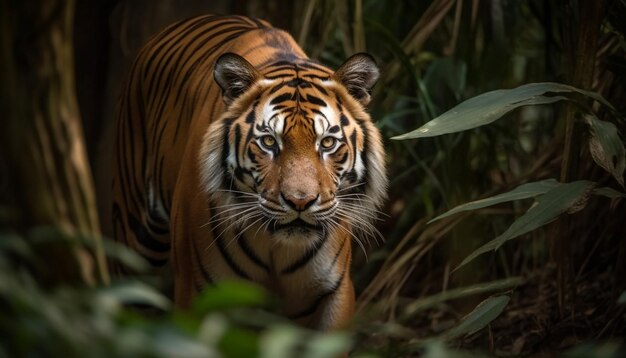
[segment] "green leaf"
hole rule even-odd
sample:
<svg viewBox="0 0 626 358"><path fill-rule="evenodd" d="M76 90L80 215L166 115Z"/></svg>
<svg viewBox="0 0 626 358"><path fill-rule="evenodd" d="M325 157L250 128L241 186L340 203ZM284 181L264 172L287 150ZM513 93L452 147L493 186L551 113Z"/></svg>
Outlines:
<svg viewBox="0 0 626 358"><path fill-rule="evenodd" d="M617 127L612 123L600 120L596 117L592 115L586 115L585 120L590 127L591 137L589 141L589 149L594 160L597 164L608 172L624 187L623 173L626 166L626 151L619 135Z"/></svg>
<svg viewBox="0 0 626 358"><path fill-rule="evenodd" d="M617 301L618 304L626 304L626 291L624 291L619 297Z"/></svg>
<svg viewBox="0 0 626 358"><path fill-rule="evenodd" d="M608 187L604 187L602 188L598 188L594 190L594 194L597 195L604 196L613 199L622 198L626 198L626 194L613 189Z"/></svg>
<svg viewBox="0 0 626 358"><path fill-rule="evenodd" d="M193 312L198 313L205 313L209 311L220 310L243 307L256 307L268 304L268 296L265 290L260 287L249 282L237 281L222 281L211 287L205 289L193 303Z"/></svg>
<svg viewBox="0 0 626 358"><path fill-rule="evenodd" d="M421 298L407 305L404 310L404 319L408 318L418 312L449 300L461 298L473 295L509 289L520 285L524 283L524 279L521 277L513 277L505 279L490 282L477 284L465 287L457 288L449 290L423 298Z"/></svg>
<svg viewBox="0 0 626 358"><path fill-rule="evenodd" d="M225 357L239 358L258 357L259 355L259 338L253 331L239 328L231 328L225 332L218 346L220 351L222 352Z"/></svg>
<svg viewBox="0 0 626 358"><path fill-rule="evenodd" d="M613 108L603 97L596 93L582 90L571 86L557 83L543 82L545 83L534 83L523 85L513 89L496 90L482 94L467 100L413 131L391 139L400 140L436 136L444 134L459 132L492 123L507 113L521 106L547 104L569 99L568 97L555 95L551 96L545 95L557 93L569 95L577 93L590 97L609 107Z"/></svg>
<svg viewBox="0 0 626 358"><path fill-rule="evenodd" d="M286 358L295 356L295 352L303 337L303 332L291 326L287 326L279 325L272 328L266 332L263 333L260 340L260 358Z"/></svg>
<svg viewBox="0 0 626 358"><path fill-rule="evenodd" d="M108 298L112 298L123 304L139 304L151 306L164 310L170 309L171 304L170 300L156 291L151 287L145 284L138 282L132 282L130 283L120 283L101 289L99 292L102 297Z"/></svg>
<svg viewBox="0 0 626 358"><path fill-rule="evenodd" d="M511 298L507 296L495 296L487 299L480 303L474 310L464 317L460 324L448 331L444 336L448 338L454 338L462 335L475 333L491 322L500 315Z"/></svg>
<svg viewBox="0 0 626 358"><path fill-rule="evenodd" d="M429 224L433 222L460 212L465 211L475 210L501 203L534 197L545 193L549 190L554 188L561 184L554 179L548 179L546 180L523 184L509 192L478 200L460 205L439 216L429 221Z"/></svg>
<svg viewBox="0 0 626 358"><path fill-rule="evenodd" d="M102 242L102 246L105 253L108 258L115 262L118 262L136 272L143 273L148 272L151 266L145 258L127 246L111 240L105 239Z"/></svg>
<svg viewBox="0 0 626 358"><path fill-rule="evenodd" d="M438 340L433 340L427 342L420 351L424 352L418 356L425 358L474 358L487 357L474 351L468 351L456 350L446 347L442 341Z"/></svg>
<svg viewBox="0 0 626 358"><path fill-rule="evenodd" d="M343 353L348 352L352 344L352 340L349 334L338 332L318 334L313 337L307 342L307 350L303 357L306 358L320 358L339 357Z"/></svg>
<svg viewBox="0 0 626 358"><path fill-rule="evenodd" d="M454 271L472 261L480 255L489 251L498 249L503 244L507 241L520 236L538 228L552 221L572 207L580 206L581 199L585 199L585 195L590 193L594 183L587 181L577 181L560 185L554 188L537 198L536 204L529 209L526 213L519 218L502 234L476 250L463 260L460 265L455 268Z"/></svg>

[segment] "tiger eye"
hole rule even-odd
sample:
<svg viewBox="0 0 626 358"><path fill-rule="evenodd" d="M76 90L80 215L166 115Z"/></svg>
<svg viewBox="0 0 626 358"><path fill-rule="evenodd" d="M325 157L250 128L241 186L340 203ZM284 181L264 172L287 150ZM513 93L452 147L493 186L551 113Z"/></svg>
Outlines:
<svg viewBox="0 0 626 358"><path fill-rule="evenodd" d="M326 137L324 138L323 138L320 144L324 149L328 149L332 148L335 144L336 140L334 137Z"/></svg>
<svg viewBox="0 0 626 358"><path fill-rule="evenodd" d="M267 135L263 137L262 138L261 140L263 145L269 148L273 147L276 143L276 139L274 137Z"/></svg>

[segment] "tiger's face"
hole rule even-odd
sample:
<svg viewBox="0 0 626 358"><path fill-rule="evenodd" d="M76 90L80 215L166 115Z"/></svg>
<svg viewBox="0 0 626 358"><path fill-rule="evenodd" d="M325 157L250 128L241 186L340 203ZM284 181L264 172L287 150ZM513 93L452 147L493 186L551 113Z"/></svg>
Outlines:
<svg viewBox="0 0 626 358"><path fill-rule="evenodd" d="M378 70L369 55L355 55L334 73L320 66L310 63L280 63L270 66L262 74L239 56L226 54L216 62L215 79L222 88L227 106L226 114L209 128L201 156L204 163L203 179L215 205L223 207L221 222L242 231L258 226L257 230L271 233L274 238L289 243L297 243L299 238L319 238L326 232L337 230L351 232L356 228L367 234L375 232L371 222L383 199L387 183L384 171L384 159L380 136L363 107L369 100L369 90L378 77Z"/></svg>

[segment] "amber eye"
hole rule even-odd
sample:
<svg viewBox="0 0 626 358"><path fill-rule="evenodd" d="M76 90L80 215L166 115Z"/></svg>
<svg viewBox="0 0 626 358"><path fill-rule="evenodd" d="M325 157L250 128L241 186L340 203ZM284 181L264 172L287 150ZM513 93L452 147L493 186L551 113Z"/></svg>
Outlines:
<svg viewBox="0 0 626 358"><path fill-rule="evenodd" d="M320 144L323 149L330 149L334 146L336 142L336 138L332 137L326 137L321 140Z"/></svg>
<svg viewBox="0 0 626 358"><path fill-rule="evenodd" d="M266 135L261 138L261 142L263 145L264 146L268 148L273 148L276 144L276 140L273 136L267 135Z"/></svg>

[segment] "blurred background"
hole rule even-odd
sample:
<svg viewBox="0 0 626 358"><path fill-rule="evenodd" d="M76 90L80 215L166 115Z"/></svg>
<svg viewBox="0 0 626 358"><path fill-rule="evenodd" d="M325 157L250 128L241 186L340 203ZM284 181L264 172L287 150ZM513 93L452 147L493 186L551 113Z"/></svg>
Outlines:
<svg viewBox="0 0 626 358"><path fill-rule="evenodd" d="M262 324L223 314L222 303L198 304L203 317L174 317L165 303L149 287L111 285L106 269L107 256L141 266L139 260L111 243L111 168L114 126L113 117L120 89L138 49L149 37L174 21L205 13L240 14L264 19L292 34L309 56L334 69L352 54L365 51L373 55L383 71L368 109L384 136L391 187L378 227L385 240L361 249L355 245L354 278L359 299L357 319L348 337L316 336L322 343L315 350L322 358L325 347L352 347L355 355L392 356L427 356L441 348L449 356L462 356L466 350L491 355L526 355L549 356L566 351L577 356L618 356L626 331L626 224L624 197L585 196L556 219L454 270L474 250L502 233L533 204L532 200L513 201L447 217L429 224L429 220L460 204L506 192L526 183L553 178L563 182L588 180L624 193L623 180L597 165L590 150L590 136L581 115L581 108L614 125L623 138L626 76L626 0L444 0L422 1L361 0L251 1L156 0L28 1L7 0L0 4L2 58L0 160L0 310L0 332L13 343L0 343L0 353L15 355L59 353L170 356L158 343L169 342L183 356L271 356L267 347L289 335L300 353L305 351L302 337L316 333L273 328L268 339ZM616 108L610 110L582 95L573 96L567 103L521 107L488 126L432 138L393 140L389 138L414 130L467 99L489 91L512 88L532 82L558 82L599 93ZM146 317L125 309L127 302L158 307ZM616 169L624 160L622 141L610 161ZM259 300L229 299L244 308L259 304ZM260 292L231 287L234 297ZM478 324L449 333L475 317ZM71 331L63 322L74 322L83 332ZM148 353L137 342L154 345Z"/></svg>

